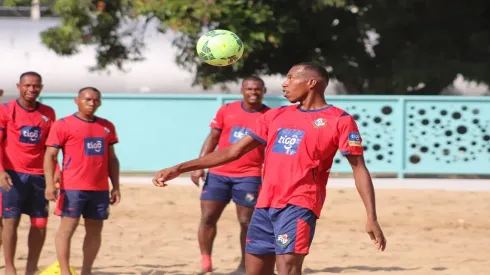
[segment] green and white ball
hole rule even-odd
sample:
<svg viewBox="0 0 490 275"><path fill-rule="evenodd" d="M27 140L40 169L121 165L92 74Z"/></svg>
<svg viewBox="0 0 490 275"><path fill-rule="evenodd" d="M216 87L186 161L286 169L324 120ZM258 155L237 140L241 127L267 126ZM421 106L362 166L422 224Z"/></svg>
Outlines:
<svg viewBox="0 0 490 275"><path fill-rule="evenodd" d="M214 66L227 66L232 64L239 60L242 56L244 51L244 46L242 40L234 33L230 31L217 29L208 32L200 37L197 43L196 48L198 54L203 61Z"/></svg>

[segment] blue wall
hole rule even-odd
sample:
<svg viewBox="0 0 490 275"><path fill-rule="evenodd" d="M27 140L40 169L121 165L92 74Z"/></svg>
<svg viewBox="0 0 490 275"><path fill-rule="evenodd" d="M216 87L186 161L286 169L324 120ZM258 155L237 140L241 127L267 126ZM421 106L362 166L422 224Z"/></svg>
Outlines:
<svg viewBox="0 0 490 275"><path fill-rule="evenodd" d="M411 173L424 174L490 174L490 98L480 97L451 97L445 96L427 97L361 96L328 96L328 102L346 110L356 119L363 137L368 167L372 173L396 173L400 176ZM240 95L145 95L135 94L115 95L111 94L103 96L103 104L99 111L98 115L112 121L116 126L120 141L116 148L121 162L121 170L128 172L151 172L197 157L204 139L209 132L208 124L221 104L240 99ZM44 94L40 100L56 109L58 118L76 112L76 106L73 101L75 94ZM350 172L350 167L344 158L338 153L331 172ZM266 96L265 103L272 107L290 104L280 96Z"/></svg>

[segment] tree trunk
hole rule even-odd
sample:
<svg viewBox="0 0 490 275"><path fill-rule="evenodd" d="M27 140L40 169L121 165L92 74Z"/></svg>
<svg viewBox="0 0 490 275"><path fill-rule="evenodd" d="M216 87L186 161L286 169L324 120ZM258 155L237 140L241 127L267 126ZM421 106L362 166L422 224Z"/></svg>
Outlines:
<svg viewBox="0 0 490 275"><path fill-rule="evenodd" d="M31 5L31 20L40 20L41 16L40 4L40 0L32 0Z"/></svg>

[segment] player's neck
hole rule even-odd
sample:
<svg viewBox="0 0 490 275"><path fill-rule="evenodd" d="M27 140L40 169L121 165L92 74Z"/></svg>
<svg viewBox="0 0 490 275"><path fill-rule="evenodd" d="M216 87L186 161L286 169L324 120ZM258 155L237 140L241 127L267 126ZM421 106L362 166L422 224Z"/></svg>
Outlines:
<svg viewBox="0 0 490 275"><path fill-rule="evenodd" d="M328 106L328 104L325 99L324 94L311 93L305 100L303 100L300 104L301 109L306 110L315 110L323 108L327 106Z"/></svg>
<svg viewBox="0 0 490 275"><path fill-rule="evenodd" d="M263 108L263 104L261 103L259 103L251 104L244 101L243 102L242 107L247 111L253 112L261 110Z"/></svg>
<svg viewBox="0 0 490 275"><path fill-rule="evenodd" d="M77 112L76 115L79 118L86 121L94 121L95 117L95 115L88 115L81 112Z"/></svg>
<svg viewBox="0 0 490 275"><path fill-rule="evenodd" d="M17 99L17 102L25 109L33 110L34 109L37 107L37 101L27 101L21 97Z"/></svg>

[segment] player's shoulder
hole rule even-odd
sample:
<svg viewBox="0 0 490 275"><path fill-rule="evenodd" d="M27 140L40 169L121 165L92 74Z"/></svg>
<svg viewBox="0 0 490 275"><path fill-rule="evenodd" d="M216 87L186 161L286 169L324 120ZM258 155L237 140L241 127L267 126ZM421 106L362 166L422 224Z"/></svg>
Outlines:
<svg viewBox="0 0 490 275"><path fill-rule="evenodd" d="M17 106L17 102L14 98L13 100L11 100L7 102L0 104L0 110L7 110L13 108L15 108Z"/></svg>
<svg viewBox="0 0 490 275"><path fill-rule="evenodd" d="M70 125L70 123L74 121L75 117L74 115L70 115L63 117L56 120L55 121L53 125L60 126L66 126Z"/></svg>
<svg viewBox="0 0 490 275"><path fill-rule="evenodd" d="M328 105L328 106L325 110L325 114L326 112L329 116L334 117L340 118L343 117L349 116L351 115L344 110L343 109L333 105Z"/></svg>
<svg viewBox="0 0 490 275"><path fill-rule="evenodd" d="M235 101L226 103L224 103L220 108L220 109L225 110L233 110L231 111L238 109L242 107L242 101L240 100Z"/></svg>
<svg viewBox="0 0 490 275"><path fill-rule="evenodd" d="M45 114L52 117L55 117L55 110L51 106L41 103L39 103L39 109L37 110L43 114Z"/></svg>
<svg viewBox="0 0 490 275"><path fill-rule="evenodd" d="M96 117L96 123L100 125L105 127L112 128L112 129L115 128L114 123L109 120L105 118L100 117Z"/></svg>
<svg viewBox="0 0 490 275"><path fill-rule="evenodd" d="M51 107L51 106L44 104L40 102L38 103L39 105L39 110L50 112L54 113L55 112L54 108Z"/></svg>

